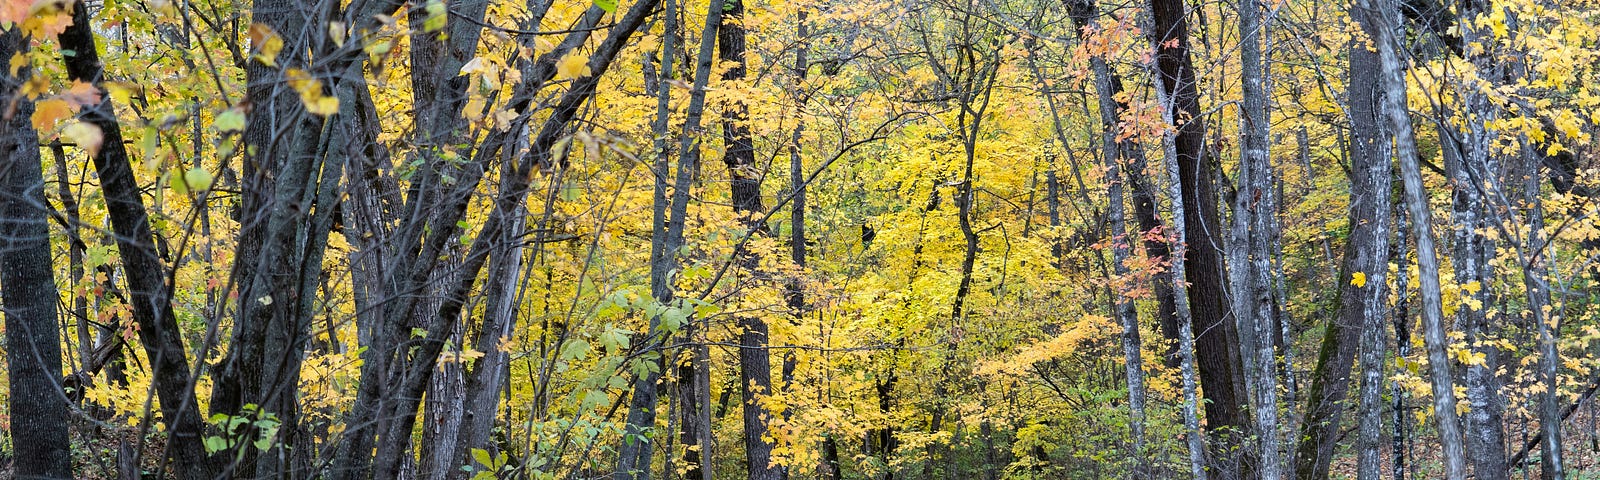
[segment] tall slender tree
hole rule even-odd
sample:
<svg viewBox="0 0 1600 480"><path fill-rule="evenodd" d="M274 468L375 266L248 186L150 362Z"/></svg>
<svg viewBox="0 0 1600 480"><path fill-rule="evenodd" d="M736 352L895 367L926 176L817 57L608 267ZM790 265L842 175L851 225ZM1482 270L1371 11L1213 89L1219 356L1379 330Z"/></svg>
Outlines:
<svg viewBox="0 0 1600 480"><path fill-rule="evenodd" d="M1382 71L1383 111L1394 139L1395 150L1405 191L1405 201L1415 236L1424 334L1434 406L1434 417L1441 445L1446 478L1450 480L1463 480L1467 474L1461 427L1455 404L1454 378L1449 357L1443 317L1439 267L1432 229L1431 214L1417 156L1417 147L1406 102L1405 66L1400 56L1400 45L1395 33L1399 11L1394 0L1360 0L1359 7L1367 10L1366 19L1372 22Z"/></svg>
<svg viewBox="0 0 1600 480"><path fill-rule="evenodd" d="M1249 423L1244 413L1249 402L1243 383L1239 333L1228 314L1227 269L1220 246L1224 244L1219 235L1224 229L1218 218L1216 194L1213 187L1214 163L1206 160L1205 127L1189 45L1189 13L1184 0L1150 0L1153 23L1149 38L1155 47L1156 73L1162 95L1169 102L1175 134L1175 154L1181 180L1182 201L1188 258L1184 262L1195 337L1195 354L1205 397L1205 427L1213 434L1211 449L1213 467L1224 475L1242 474L1237 447L1249 431Z"/></svg>

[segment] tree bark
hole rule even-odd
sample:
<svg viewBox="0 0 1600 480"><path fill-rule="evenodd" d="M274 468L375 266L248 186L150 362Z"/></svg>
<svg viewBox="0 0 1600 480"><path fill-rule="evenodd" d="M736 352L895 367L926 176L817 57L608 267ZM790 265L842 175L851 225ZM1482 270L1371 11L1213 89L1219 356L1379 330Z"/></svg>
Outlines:
<svg viewBox="0 0 1600 480"><path fill-rule="evenodd" d="M23 83L31 74L31 68L0 71L0 105L15 105L0 122L0 158L6 161L0 169L0 214L6 220L0 226L0 298L4 305L10 446L14 455L10 472L20 479L65 479L73 477L68 429L69 400L62 388L62 356L56 303L60 296L53 275L52 257L38 136L30 121L34 103L20 93ZM28 43L18 25L0 31L0 58L23 55Z"/></svg>
<svg viewBox="0 0 1600 480"><path fill-rule="evenodd" d="M1406 86L1403 74L1405 68L1398 51L1400 46L1393 29L1398 15L1394 0L1359 0L1359 7L1368 10L1367 18L1373 22L1377 47L1382 68L1383 98L1382 108L1388 119L1401 169L1406 201L1416 241L1424 337L1429 364L1434 406L1434 416L1441 446L1445 477L1450 480L1462 480L1467 476L1461 426L1455 405L1454 379L1452 375L1443 318L1440 273L1431 225L1431 214L1417 156L1417 148L1406 104Z"/></svg>
<svg viewBox="0 0 1600 480"><path fill-rule="evenodd" d="M1101 123L1101 142L1102 158L1105 164L1108 200L1108 216L1111 232L1114 276L1110 280L1114 316L1123 329L1121 335L1126 382L1129 400L1130 453L1133 459L1133 478L1144 478L1150 476L1148 459L1144 451L1144 424L1146 396L1142 357L1142 348L1136 307L1133 297L1125 292L1123 285L1131 271L1128 265L1130 240L1127 236L1125 197L1126 186L1123 165L1136 155L1142 158L1142 151L1133 137L1119 142L1119 119L1126 107L1116 100L1121 91L1121 83L1103 56L1093 56L1089 61L1097 96ZM1068 7L1080 42L1086 41L1090 24L1098 15L1095 0L1068 0Z"/></svg>
<svg viewBox="0 0 1600 480"><path fill-rule="evenodd" d="M1391 205L1392 177L1389 143L1382 126L1379 56L1362 42L1352 42L1348 49L1350 61L1347 86L1347 107L1351 129L1350 155L1351 163L1349 234L1337 283L1337 314L1327 325L1309 391L1309 402L1296 457L1299 480L1326 480L1344 414L1347 409L1352 363L1359 351L1362 356L1359 418L1358 473L1364 479L1376 479L1381 407L1385 337L1385 326ZM1352 8L1350 14L1364 28L1371 28L1364 9Z"/></svg>
<svg viewBox="0 0 1600 480"><path fill-rule="evenodd" d="M1162 93L1169 103L1175 132L1173 152L1180 177L1185 234L1189 243L1184 250L1188 256L1183 262L1192 319L1191 331L1199 332L1194 344L1201 383L1204 387L1206 428L1215 437L1211 449L1211 465L1220 474L1245 476L1244 465L1233 452L1250 431L1244 414L1249 398L1243 386L1241 353L1238 348L1239 333L1228 315L1226 266L1220 249L1222 225L1217 217L1217 199L1212 186L1213 164L1204 159L1205 128L1200 107L1195 72L1190 55L1186 2L1182 0L1149 0L1153 21L1151 42L1156 45L1156 67Z"/></svg>
<svg viewBox="0 0 1600 480"><path fill-rule="evenodd" d="M1272 184L1274 175L1270 157L1270 119L1267 109L1266 71L1262 43L1268 23L1263 20L1260 4L1245 1L1239 9L1241 39L1240 46L1242 95L1240 136L1241 153L1233 213L1236 234L1233 245L1240 250L1233 252L1231 274L1235 279L1232 295L1242 354L1250 356L1244 363L1247 370L1245 374L1253 400L1259 460L1257 472L1264 480L1276 480L1282 477L1276 372L1277 317L1273 295L1272 242L1277 235L1275 231L1276 195Z"/></svg>
<svg viewBox="0 0 1600 480"><path fill-rule="evenodd" d="M1164 90L1158 92L1164 122L1168 125L1163 134L1164 162L1168 180L1167 188L1172 207L1172 265L1168 277L1174 293L1174 304L1178 328L1178 348L1181 384L1183 398L1181 410L1186 436L1186 444L1191 475L1194 480L1208 479L1206 439L1199 422L1199 385L1197 381L1196 348L1193 331L1193 316L1190 306L1189 282L1185 279L1187 251L1186 207L1179 159L1173 95Z"/></svg>
<svg viewBox="0 0 1600 480"><path fill-rule="evenodd" d="M767 412L759 402L760 398L772 394L771 365L770 354L767 348L769 329L764 320L757 315L738 315L740 377L743 396L743 435L746 454L747 477L751 480L779 480L782 469L772 463L773 444L765 439L768 429ZM748 107L738 98L723 107L723 135L725 152L723 160L729 172L733 214L748 231L764 233L767 227L758 220L764 212L760 184L763 176L755 163L755 154L748 121ZM723 17L717 29L718 58L729 65L722 78L724 82L742 82L746 74L746 32L743 22L745 8L742 0L724 0ZM740 266L753 274L759 259L749 252L741 249L734 253Z"/></svg>
<svg viewBox="0 0 1600 480"><path fill-rule="evenodd" d="M93 163L100 178L109 218L124 265L135 320L146 355L152 366L156 392L169 434L168 453L180 478L186 480L210 480L214 471L201 444L204 426L191 385L192 379L182 338L171 303L171 292L167 285L169 270L155 248L155 238L132 168L110 97L105 95L99 104L81 108L79 119L100 129L103 136L102 146L93 157ZM75 8L73 24L58 37L62 48L76 53L62 58L70 79L100 86L104 75L86 8Z"/></svg>

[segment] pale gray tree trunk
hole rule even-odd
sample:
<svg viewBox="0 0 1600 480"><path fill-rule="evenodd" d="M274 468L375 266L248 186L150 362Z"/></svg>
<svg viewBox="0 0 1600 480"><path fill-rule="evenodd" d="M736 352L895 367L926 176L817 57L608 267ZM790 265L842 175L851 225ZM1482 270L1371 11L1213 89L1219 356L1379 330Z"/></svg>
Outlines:
<svg viewBox="0 0 1600 480"><path fill-rule="evenodd" d="M1205 480L1207 476L1207 451L1206 442L1199 420L1199 404L1193 327L1185 265L1187 242L1183 188L1177 158L1176 133L1173 112L1173 96L1161 90L1159 94L1163 119L1168 126L1163 134L1164 162L1168 179L1168 191L1172 212L1172 260L1168 275L1174 294L1174 305L1178 326L1181 387L1183 398L1181 409L1186 436L1186 444L1191 475L1194 480Z"/></svg>
<svg viewBox="0 0 1600 480"><path fill-rule="evenodd" d="M1405 197L1416 239L1424 334L1435 413L1434 417L1441 445L1445 476L1449 480L1464 480L1466 476L1465 454L1459 417L1456 411L1456 402L1443 316L1438 257L1431 228L1431 213L1420 169L1416 144L1406 103L1405 67L1399 51L1400 46L1395 30L1399 16L1394 0L1359 0L1360 7L1368 10L1369 18L1373 18L1377 36L1373 39L1379 51L1384 91L1383 106L1393 134L1405 192Z"/></svg>
<svg viewBox="0 0 1600 480"><path fill-rule="evenodd" d="M1132 478L1144 478L1149 475L1148 457L1144 449L1146 390L1141 352L1142 348L1137 311L1133 297L1124 291L1123 281L1132 272L1128 265L1132 238L1128 237L1125 206L1126 176L1123 171L1126 160L1139 147L1135 141L1119 141L1119 116L1123 109L1116 99L1120 86L1105 58L1095 55L1089 59L1098 101L1102 157L1106 170L1108 205L1107 217L1110 228L1114 276L1110 280L1114 316L1122 330L1122 344L1126 384L1128 389L1131 440L1129 450L1133 461ZM1095 0L1071 0L1068 5L1080 42L1088 35L1087 29L1099 15ZM1030 65L1038 72L1030 56Z"/></svg>
<svg viewBox="0 0 1600 480"><path fill-rule="evenodd" d="M1276 211L1272 189L1273 170L1270 157L1270 120L1268 115L1264 56L1261 48L1266 26L1259 3L1246 1L1239 10L1241 38L1240 55L1242 64L1241 151L1233 209L1233 239L1229 256L1233 311L1239 330L1240 350L1245 358L1246 379L1253 401L1259 463L1257 472L1263 480L1281 479L1279 423L1277 404L1276 355L1277 331L1272 293L1271 242L1274 237L1272 217Z"/></svg>

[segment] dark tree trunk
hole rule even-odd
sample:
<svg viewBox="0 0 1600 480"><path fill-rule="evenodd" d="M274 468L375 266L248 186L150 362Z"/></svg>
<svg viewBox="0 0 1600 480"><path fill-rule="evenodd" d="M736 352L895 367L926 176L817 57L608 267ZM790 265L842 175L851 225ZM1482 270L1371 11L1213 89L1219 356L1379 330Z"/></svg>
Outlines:
<svg viewBox="0 0 1600 480"><path fill-rule="evenodd" d="M656 149L659 156L656 164L655 195L650 272L652 296L662 305L673 305L677 297L669 276L678 268L677 252L683 243L683 233L690 191L699 160L699 145L692 133L700 128L704 111L706 85L710 77L716 39L724 8L723 0L716 0L710 6L702 34L686 120L679 138L679 160L673 181L671 199L667 198L668 178L667 124L669 115L670 88L661 87L657 115L653 127L657 135ZM659 397L659 373L648 373L637 380L630 401L623 442L618 451L618 465L612 476L613 480L648 480L651 476L651 462L654 445L643 435L655 425L655 410ZM675 52L675 35L669 35L663 46L661 75L664 80L673 78L671 62ZM650 319L650 336L665 335L660 329L660 317ZM671 0L666 0L668 18L675 18L677 5ZM647 348L660 348L658 340L647 344Z"/></svg>
<svg viewBox="0 0 1600 480"><path fill-rule="evenodd" d="M6 221L0 225L0 299L3 299L7 373L9 383L8 408L12 454L12 473L19 479L72 479L71 450L68 435L69 400L61 387L62 357L56 303L60 295L54 280L48 220L38 136L30 122L34 104L25 97L15 97L32 70L24 67L12 75L11 70L0 71L0 105L15 105L0 122L0 157L5 163L0 168L0 214ZM0 31L0 58L22 55L27 45L19 25Z"/></svg>
<svg viewBox="0 0 1600 480"><path fill-rule="evenodd" d="M1221 249L1223 225L1218 220L1216 195L1213 189L1213 163L1204 159L1205 127L1202 121L1195 72L1190 56L1186 2L1182 0L1149 0L1153 18L1152 43L1156 44L1156 63L1161 89L1170 100L1177 131L1174 139L1183 199L1183 213L1188 241L1185 276L1190 285L1188 289L1200 381L1204 388L1206 428L1212 435L1211 464L1220 473L1237 472L1243 476L1243 467L1234 452L1250 428L1245 414L1248 398L1244 389L1237 331L1227 313L1226 268Z"/></svg>
<svg viewBox="0 0 1600 480"><path fill-rule="evenodd" d="M185 480L209 480L214 474L202 444L204 426L190 383L192 379L182 338L171 303L168 269L156 251L155 240L110 98L106 96L98 105L86 106L80 111L79 119L100 129L103 135L103 145L92 158L100 179L109 217L126 273L134 316L142 343L152 367L156 393L169 434L168 452L180 477ZM74 9L74 23L58 37L62 48L76 53L63 58L70 79L101 85L104 76L86 9Z"/></svg>
<svg viewBox="0 0 1600 480"><path fill-rule="evenodd" d="M488 467L473 461L472 449L484 449L493 454L496 450L489 440L494 427L501 396L509 379L509 354L500 348L501 340L513 336L517 324L523 256L523 248L515 242L514 232L522 231L523 215L515 215L491 254L485 300L486 315L473 347L484 355L474 363L467 375L463 416L454 457L456 465L472 465L475 471ZM455 478L464 479L471 476L457 468L451 475Z"/></svg>
<svg viewBox="0 0 1600 480"><path fill-rule="evenodd" d="M758 403L761 397L772 394L771 365L770 354L767 348L769 330L764 320L754 315L740 315L736 317L740 334L739 351L741 390L743 394L743 434L747 465L747 475L750 480L778 480L782 475L782 469L772 463L773 444L763 439L767 434L767 411ZM729 172L734 215L752 232L765 233L766 226L757 219L764 213L760 186L763 173L758 171L748 121L748 107L737 99L724 106L723 140L726 151L723 160ZM745 8L742 0L725 0L722 20L718 27L717 42L719 60L730 66L723 76L724 82L739 82L745 79L746 36L743 21ZM742 267L753 273L759 259L749 252L741 250L733 253Z"/></svg>

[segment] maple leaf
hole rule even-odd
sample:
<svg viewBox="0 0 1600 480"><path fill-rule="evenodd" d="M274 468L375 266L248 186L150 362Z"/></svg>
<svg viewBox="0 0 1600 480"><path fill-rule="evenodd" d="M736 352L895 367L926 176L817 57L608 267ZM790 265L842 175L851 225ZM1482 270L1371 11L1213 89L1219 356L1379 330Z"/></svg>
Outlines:
<svg viewBox="0 0 1600 480"><path fill-rule="evenodd" d="M558 78L563 79L574 79L590 75L592 72L588 64L588 56L574 53L563 57L559 62L557 68Z"/></svg>
<svg viewBox="0 0 1600 480"><path fill-rule="evenodd" d="M58 122L73 115L70 103L57 97L38 102L30 119L35 129L41 131L52 130Z"/></svg>

